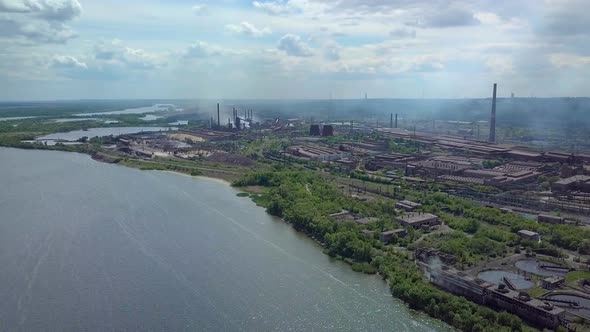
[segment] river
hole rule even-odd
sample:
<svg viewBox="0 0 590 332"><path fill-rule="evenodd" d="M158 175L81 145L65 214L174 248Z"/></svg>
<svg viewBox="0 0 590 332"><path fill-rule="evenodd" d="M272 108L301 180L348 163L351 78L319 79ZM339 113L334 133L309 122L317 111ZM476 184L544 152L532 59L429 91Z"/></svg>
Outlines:
<svg viewBox="0 0 590 332"><path fill-rule="evenodd" d="M0 329L10 331L144 331L308 331L312 330L419 331L451 331L449 327L424 315L409 311L404 304L391 296L385 283L378 277L353 272L348 265L324 255L317 244L255 205L250 199L237 197L236 190L219 181L161 172L144 171L96 162L81 154L47 151L34 151L0 148L0 267Z"/></svg>

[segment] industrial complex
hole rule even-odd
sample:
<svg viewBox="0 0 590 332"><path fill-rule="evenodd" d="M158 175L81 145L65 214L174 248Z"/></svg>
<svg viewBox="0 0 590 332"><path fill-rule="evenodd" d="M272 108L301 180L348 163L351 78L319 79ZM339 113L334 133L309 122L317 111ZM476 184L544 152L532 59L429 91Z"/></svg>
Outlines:
<svg viewBox="0 0 590 332"><path fill-rule="evenodd" d="M560 256L528 250L545 242L541 232L509 225L513 249L466 265L463 258L451 255L439 248L430 247L429 239L454 233L453 227L447 223L449 216L466 221L459 211L446 207L436 210L424 208L433 203L420 199L421 195L405 196L397 189L406 186L418 192L434 192L461 197L502 214L516 214L529 216L539 225L587 227L590 223L590 154L559 151L539 151L526 146L502 143L497 134L496 122L501 117L496 108L497 84L493 88L487 140L476 139L472 131L463 135L417 129L406 122L402 129L397 112L386 112L390 121L354 121L346 119L317 120L298 118L285 119L270 117L249 108L241 109L237 105L224 106L217 104L216 112L207 115L207 120L180 126L175 130L141 133L102 138L100 142L105 150L121 158L134 158L145 161L206 161L210 163L251 167L257 163L295 165L303 169L315 171L331 180L353 199L359 201L383 200L388 207L387 223L354 207L332 213L327 217L340 225L349 223L358 228L365 238L375 240L383 250L398 250L411 255L423 272L426 281L447 292L464 297L475 303L513 314L540 328L573 330L572 322L590 320L590 279L566 283L566 275L571 271L584 271L589 268L583 263L587 257L569 250ZM404 246L386 248L401 242Z"/></svg>

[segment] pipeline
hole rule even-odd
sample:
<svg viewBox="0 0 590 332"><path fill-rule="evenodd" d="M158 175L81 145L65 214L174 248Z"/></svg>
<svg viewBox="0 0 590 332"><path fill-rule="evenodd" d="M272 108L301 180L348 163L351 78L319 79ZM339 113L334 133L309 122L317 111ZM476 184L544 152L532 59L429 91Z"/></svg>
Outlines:
<svg viewBox="0 0 590 332"><path fill-rule="evenodd" d="M516 288L512 282L507 278L504 275L503 280L506 285L506 286L512 290L516 290Z"/></svg>

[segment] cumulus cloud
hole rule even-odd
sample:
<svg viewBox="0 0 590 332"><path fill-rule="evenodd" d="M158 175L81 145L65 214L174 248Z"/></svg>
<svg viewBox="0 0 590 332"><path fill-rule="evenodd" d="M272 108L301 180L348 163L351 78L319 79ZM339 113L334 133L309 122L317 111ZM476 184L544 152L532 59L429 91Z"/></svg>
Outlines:
<svg viewBox="0 0 590 332"><path fill-rule="evenodd" d="M301 39L298 35L288 34L285 35L279 40L277 48L280 50L284 51L287 55L291 56L300 57L308 57L313 55L313 54L309 46L304 42Z"/></svg>
<svg viewBox="0 0 590 332"><path fill-rule="evenodd" d="M260 37L266 35L273 33L272 32L269 27L259 28L248 22L244 21L239 24L229 24L224 27L232 33L241 34L254 37Z"/></svg>
<svg viewBox="0 0 590 332"><path fill-rule="evenodd" d="M87 69L88 67L86 63L81 61L75 57L71 56L60 55L56 55L52 57L50 61L50 65L55 68L78 68Z"/></svg>
<svg viewBox="0 0 590 332"><path fill-rule="evenodd" d="M219 49L205 42L201 41L197 41L196 43L187 47L183 53L183 57L187 59L196 58L204 58L216 55L220 55L221 53Z"/></svg>
<svg viewBox="0 0 590 332"><path fill-rule="evenodd" d="M67 26L63 24L55 22L49 22L38 20L32 20L28 21L17 18L6 17L0 16L0 37L17 38L23 38L30 41L45 43L64 43L78 35Z"/></svg>
<svg viewBox="0 0 590 332"><path fill-rule="evenodd" d="M273 1L268 1L264 2L260 1L254 1L253 6L258 9L262 10L272 15L278 15L291 13L296 11L296 7L289 1L285 2Z"/></svg>
<svg viewBox="0 0 590 332"><path fill-rule="evenodd" d="M0 36L10 38L19 38L31 41L45 43L63 43L77 36L66 23L80 16L82 12L82 8L80 4L77 0L0 0L0 21Z"/></svg>
<svg viewBox="0 0 590 332"><path fill-rule="evenodd" d="M122 41L116 39L107 42L103 41L98 43L94 48L93 52L95 60L99 60L114 64L122 65L130 69L146 70L155 69L165 66L166 62L158 55L149 53L142 49L134 48L124 45Z"/></svg>
<svg viewBox="0 0 590 332"><path fill-rule="evenodd" d="M79 0L0 0L0 12L11 13L29 13L44 19L60 21L69 21L81 15L82 11L82 7L78 1Z"/></svg>

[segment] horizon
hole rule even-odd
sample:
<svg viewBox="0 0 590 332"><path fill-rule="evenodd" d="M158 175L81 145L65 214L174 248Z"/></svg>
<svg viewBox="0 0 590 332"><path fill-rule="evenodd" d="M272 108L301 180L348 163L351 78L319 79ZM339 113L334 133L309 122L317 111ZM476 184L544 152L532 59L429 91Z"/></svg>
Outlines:
<svg viewBox="0 0 590 332"><path fill-rule="evenodd" d="M222 0L127 1L123 4L113 0L0 0L0 73L0 101L38 101L152 99L156 95L166 99L305 100L337 100L360 99L367 93L370 99L472 99L489 98L493 82L499 82L498 96L533 98L590 97L590 17L584 0L505 1L423 0L414 1L400 0L363 1L357 0Z"/></svg>
<svg viewBox="0 0 590 332"><path fill-rule="evenodd" d="M306 98L304 97L298 98L222 98L218 99L214 98L185 98L181 97L177 98L102 98L93 99L91 98L75 99L42 99L20 100L0 100L0 104L17 103L35 103L54 102L58 103L63 102L107 102L111 101L115 102L126 101L149 101L153 102L166 101L204 101L217 102L221 103L225 101L257 101L280 102L315 101L360 101L364 100L371 101L392 101L396 100L413 101L434 101L479 100L492 100L491 96L487 97L482 97L446 98L442 97L438 98L431 98L395 97L369 98ZM505 97L497 96L497 100L514 100L537 99L590 99L590 96L557 96L553 97L539 96Z"/></svg>

